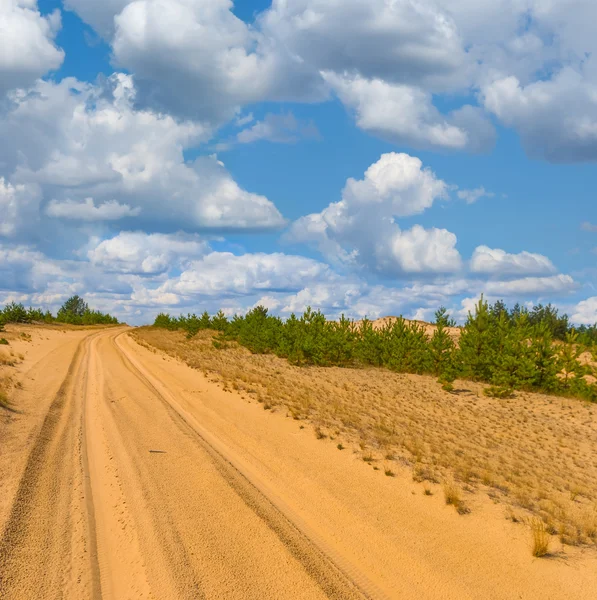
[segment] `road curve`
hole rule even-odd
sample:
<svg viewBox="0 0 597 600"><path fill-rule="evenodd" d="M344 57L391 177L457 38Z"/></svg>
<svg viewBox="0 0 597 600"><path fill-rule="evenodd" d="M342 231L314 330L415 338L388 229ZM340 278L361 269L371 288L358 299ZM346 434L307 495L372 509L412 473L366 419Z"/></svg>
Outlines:
<svg viewBox="0 0 597 600"><path fill-rule="evenodd" d="M381 592L354 566L333 552L242 460L179 405L173 392L157 379L123 340L127 330L111 329L89 335L80 342L67 374L52 402L36 437L5 526L0 533L0 599L46 598L85 599L141 599L260 598L333 599L382 598Z"/></svg>

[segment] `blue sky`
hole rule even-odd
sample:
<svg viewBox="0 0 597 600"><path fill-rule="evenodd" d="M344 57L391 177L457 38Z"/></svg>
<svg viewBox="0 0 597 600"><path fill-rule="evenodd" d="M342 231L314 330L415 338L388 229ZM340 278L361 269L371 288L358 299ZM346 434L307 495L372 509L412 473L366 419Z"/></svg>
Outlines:
<svg viewBox="0 0 597 600"><path fill-rule="evenodd" d="M311 305L332 316L344 313L354 318L392 314L429 319L441 303L461 320L479 295L508 302L554 303L581 324L597 322L597 66L596 5L589 0L494 0L421 2L416 10L405 0L289 0L285 2L210 0L109 0L9 0L0 10L8 50L0 62L0 183L0 302L15 300L55 309L71 293L83 294L91 304L136 324L148 321L159 311L181 312L225 309L232 315L262 302L282 317Z"/></svg>

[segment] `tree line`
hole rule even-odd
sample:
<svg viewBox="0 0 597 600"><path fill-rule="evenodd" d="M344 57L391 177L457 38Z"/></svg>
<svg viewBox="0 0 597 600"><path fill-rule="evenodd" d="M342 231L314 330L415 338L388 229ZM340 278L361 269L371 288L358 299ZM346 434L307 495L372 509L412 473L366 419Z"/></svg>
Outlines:
<svg viewBox="0 0 597 600"><path fill-rule="evenodd" d="M495 396L508 396L515 390L535 391L566 395L597 401L597 386L588 376L597 376L597 369L581 360L581 355L588 350L597 361L597 326L577 330L570 326L568 316L560 315L555 307L538 305L530 310L518 305L509 311L501 300L492 305L481 298L461 329L457 344L448 329L456 324L443 306L435 314L435 330L429 336L422 325L399 318L376 329L368 318L356 323L343 317L338 321L328 321L322 312L308 308L300 318L293 314L285 320L269 314L266 308L258 306L243 316L237 315L229 320L221 310L214 317L208 314L174 317L162 312L155 319L154 326L174 330L183 329L189 338L204 330L214 330L222 333L213 342L217 348L229 341L236 341L255 354L274 354L298 365L341 366L369 366L384 367L400 373L429 374L436 376L446 390L452 391L455 379L460 378L489 383L486 393Z"/></svg>
<svg viewBox="0 0 597 600"><path fill-rule="evenodd" d="M84 299L77 295L70 298L64 303L55 316L48 310L44 311L39 308L35 308L31 307L27 308L21 303L17 303L13 302L5 306L0 312L0 331L7 323L64 323L76 325L119 324L119 322L117 318L97 310L91 310Z"/></svg>

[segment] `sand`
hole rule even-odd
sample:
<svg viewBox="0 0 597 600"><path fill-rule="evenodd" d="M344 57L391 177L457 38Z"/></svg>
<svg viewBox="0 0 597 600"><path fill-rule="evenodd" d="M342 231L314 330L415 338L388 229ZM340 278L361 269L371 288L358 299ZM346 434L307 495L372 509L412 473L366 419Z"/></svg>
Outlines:
<svg viewBox="0 0 597 600"><path fill-rule="evenodd" d="M11 347L24 358L12 368L11 377L23 385L10 393L14 413L4 413L0 425L0 599L56 598L79 599L280 598L505 598L594 598L597 587L597 561L593 551L539 560L531 556L527 530L505 520L499 508L489 502L463 518L437 494L426 498L409 477L383 477L351 452L339 452L334 444L316 439L311 429L279 412L264 411L258 402L249 402L176 359L136 344L128 328L70 331L28 327L31 341L11 340Z"/></svg>

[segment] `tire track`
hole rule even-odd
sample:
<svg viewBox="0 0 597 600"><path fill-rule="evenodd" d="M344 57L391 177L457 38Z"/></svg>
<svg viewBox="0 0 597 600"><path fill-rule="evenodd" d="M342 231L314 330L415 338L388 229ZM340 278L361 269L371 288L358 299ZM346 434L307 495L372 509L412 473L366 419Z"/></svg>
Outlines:
<svg viewBox="0 0 597 600"><path fill-rule="evenodd" d="M276 495L239 464L219 441L202 428L194 418L178 404L172 394L137 361L120 343L120 333L110 338L128 372L139 380L161 401L184 434L191 435L209 457L221 476L243 501L277 536L293 556L330 599L349 600L354 598L385 599L385 595L361 573L333 550L297 515Z"/></svg>
<svg viewBox="0 0 597 600"><path fill-rule="evenodd" d="M0 599L43 598L60 598L71 593L76 597L100 600L99 572L95 550L90 544L94 538L94 525L91 517L82 514L91 501L83 481L84 463L82 458L81 407L77 400L78 394L86 388L86 368L91 340L101 334L97 333L84 338L78 345L64 380L50 405L30 453L0 541Z"/></svg>

